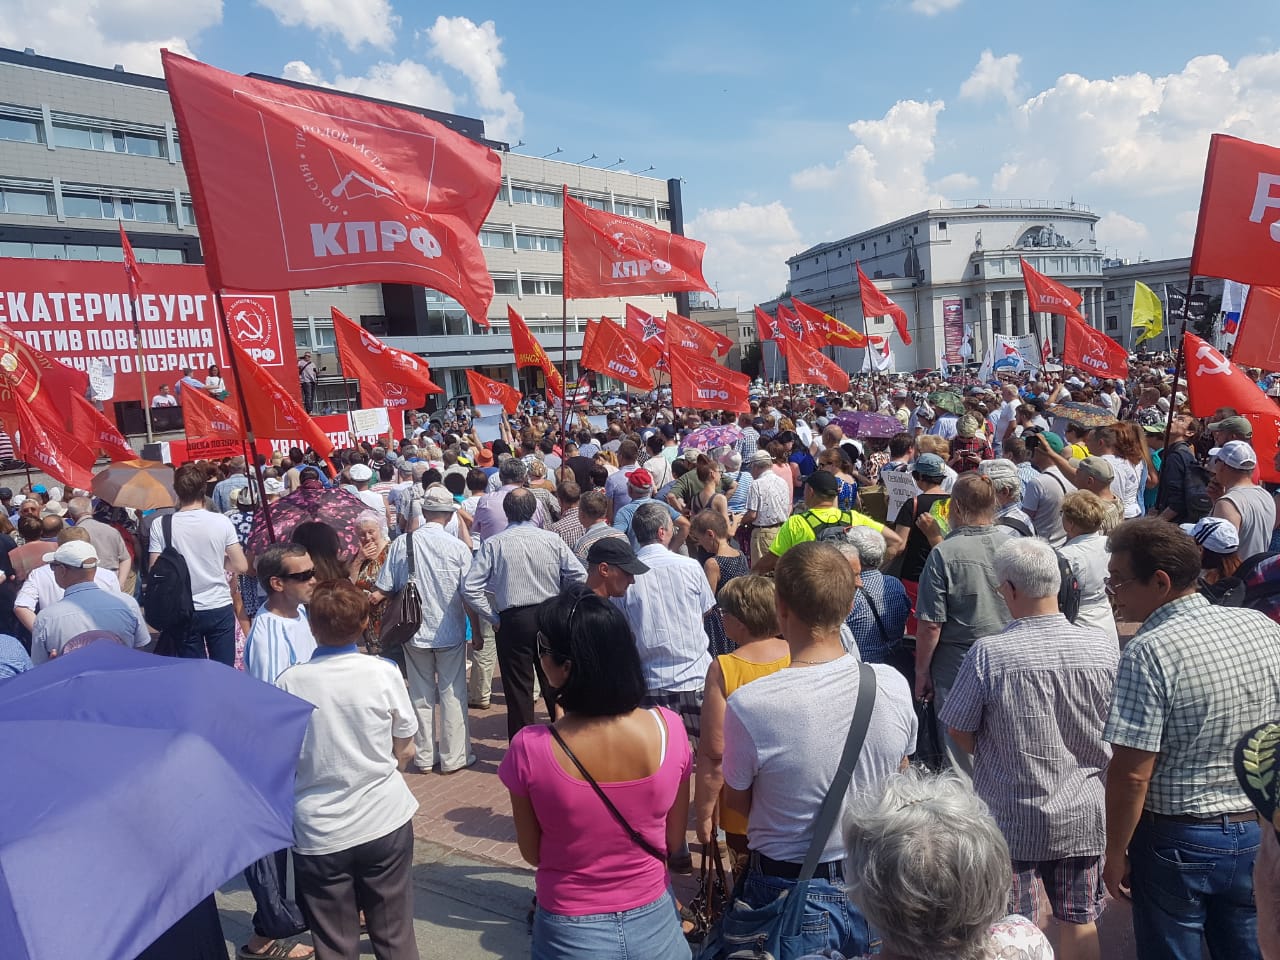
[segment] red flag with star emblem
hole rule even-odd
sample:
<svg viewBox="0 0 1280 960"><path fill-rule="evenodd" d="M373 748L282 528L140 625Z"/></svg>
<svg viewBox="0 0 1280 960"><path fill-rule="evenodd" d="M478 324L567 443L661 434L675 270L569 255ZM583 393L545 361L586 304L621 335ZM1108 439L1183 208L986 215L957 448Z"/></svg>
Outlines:
<svg viewBox="0 0 1280 960"><path fill-rule="evenodd" d="M686 350L692 349L712 355L725 355L733 345L733 340L691 319L670 311L666 318L666 338L668 345L674 344Z"/></svg>
<svg viewBox="0 0 1280 960"><path fill-rule="evenodd" d="M864 348L867 342L865 336L849 327L834 317L805 303L797 298L791 297L793 307L799 316L813 329L823 332L826 345L854 348Z"/></svg>
<svg viewBox="0 0 1280 960"><path fill-rule="evenodd" d="M776 317L771 316L757 305L754 309L754 315L757 327L757 334L760 342L774 342L779 343L787 338L780 328L780 324Z"/></svg>
<svg viewBox="0 0 1280 960"><path fill-rule="evenodd" d="M861 269L860 262L855 261L855 265L859 284L859 293L864 317L891 316L900 336L906 346L913 342L908 327L908 320L905 311L877 288Z"/></svg>
<svg viewBox="0 0 1280 960"><path fill-rule="evenodd" d="M589 323L596 326L590 337L589 348L584 347L581 363L583 367L604 374L643 391L651 391L656 386L650 369L658 359L655 351L634 338L624 329L610 320L604 318Z"/></svg>
<svg viewBox="0 0 1280 960"><path fill-rule="evenodd" d="M430 368L426 360L411 353L387 346L375 336L334 307L331 312L339 355L345 374L359 382L363 404L367 407L384 407L396 409L418 408L423 405L427 394L443 394L444 390L430 379Z"/></svg>
<svg viewBox="0 0 1280 960"><path fill-rule="evenodd" d="M661 352L665 352L665 340L666 322L664 318L649 314L630 304L626 304L625 313L625 329L634 337L644 343L654 347Z"/></svg>
<svg viewBox="0 0 1280 960"><path fill-rule="evenodd" d="M475 322L485 325L494 289L478 236L501 183L501 160L493 150L416 111L334 92L304 89L229 73L163 50L165 78L177 123L210 286L216 290L272 291L379 282L414 284L440 291L457 300Z"/></svg>
<svg viewBox="0 0 1280 960"><path fill-rule="evenodd" d="M508 318L517 368L537 367L543 370L548 388L553 395L564 398L563 379L540 343L529 329L523 317L508 304Z"/></svg>

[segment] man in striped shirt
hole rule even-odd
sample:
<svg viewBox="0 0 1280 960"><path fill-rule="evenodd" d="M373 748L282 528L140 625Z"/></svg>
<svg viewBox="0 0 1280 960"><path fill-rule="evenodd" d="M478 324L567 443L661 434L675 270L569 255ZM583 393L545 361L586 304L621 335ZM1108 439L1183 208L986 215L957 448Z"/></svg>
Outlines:
<svg viewBox="0 0 1280 960"><path fill-rule="evenodd" d="M973 757L973 781L976 792L987 803L1010 847L1014 879L1010 910L1038 921L1041 883L1058 924L1057 956L1066 960L1100 956L1096 920L1102 910L1101 855L1105 845L1104 774L1111 752L1102 736L1119 660L1115 641L1097 628L1072 625L1057 608L1060 576L1054 551L1046 542L1032 538L1010 538L996 550L995 563L1000 593L1015 620L999 634L978 639L965 655L939 717L955 742Z"/></svg>

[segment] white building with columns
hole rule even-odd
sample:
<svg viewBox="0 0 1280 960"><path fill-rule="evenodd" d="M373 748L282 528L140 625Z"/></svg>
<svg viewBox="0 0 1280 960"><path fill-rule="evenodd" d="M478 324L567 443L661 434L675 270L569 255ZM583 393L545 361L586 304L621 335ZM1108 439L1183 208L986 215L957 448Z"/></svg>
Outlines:
<svg viewBox="0 0 1280 960"><path fill-rule="evenodd" d="M1099 217L1081 203L1026 200L984 200L949 202L839 240L820 244L789 258L788 294L825 311L858 330L889 337L897 371L937 367L943 350L968 339L971 359L980 359L994 333L1051 335L1055 354L1062 348L1062 317L1029 314L1019 260L1024 258L1037 270L1078 291L1083 296L1082 313L1101 330L1104 299L1102 253L1093 233ZM855 261L878 288L905 310L913 345L903 345L890 318L865 319L861 309ZM862 351L837 349L836 360L848 370L857 370L862 363ZM773 345L767 345L766 366L773 376ZM762 306L772 312L777 301Z"/></svg>

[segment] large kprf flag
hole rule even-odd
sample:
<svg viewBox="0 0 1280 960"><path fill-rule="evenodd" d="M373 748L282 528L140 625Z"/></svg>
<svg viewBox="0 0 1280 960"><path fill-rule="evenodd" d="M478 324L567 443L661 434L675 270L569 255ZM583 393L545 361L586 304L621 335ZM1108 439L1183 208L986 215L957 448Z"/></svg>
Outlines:
<svg viewBox="0 0 1280 960"><path fill-rule="evenodd" d="M1191 260L1191 273L1196 276L1228 278L1245 283L1263 285L1280 285L1280 148L1252 142L1216 133L1210 140L1196 233Z"/></svg>
<svg viewBox="0 0 1280 960"><path fill-rule="evenodd" d="M705 244L670 232L643 221L595 209L570 197L567 186L563 190L564 242L563 249L564 296L568 299L614 297L682 291L712 291L701 273Z"/></svg>
<svg viewBox="0 0 1280 960"><path fill-rule="evenodd" d="M466 375L473 402L475 406L501 404L507 413L515 413L522 399L521 392L508 384L486 377L468 368Z"/></svg>
<svg viewBox="0 0 1280 960"><path fill-rule="evenodd" d="M1023 258L1021 264L1029 311L1056 314L1075 318L1083 322L1083 318L1078 309L1083 299L1081 294L1032 268Z"/></svg>
<svg viewBox="0 0 1280 960"><path fill-rule="evenodd" d="M430 287L456 299L476 322L485 325L494 287L477 236L501 185L501 162L495 152L414 111L335 93L296 88L228 73L165 51L163 61L211 287L256 291L324 287L353 283L394 282Z"/></svg>
<svg viewBox="0 0 1280 960"><path fill-rule="evenodd" d="M1144 341L1158 337L1163 331L1163 306L1159 298L1150 287L1139 281L1135 281L1134 299L1132 314L1132 329L1142 333L1132 342L1135 347Z"/></svg>
<svg viewBox="0 0 1280 960"><path fill-rule="evenodd" d="M413 409L423 406L427 394L443 394L445 390L431 380L428 361L414 354L390 347L334 307L331 311L340 360L346 376L359 381L363 406L399 409Z"/></svg>
<svg viewBox="0 0 1280 960"><path fill-rule="evenodd" d="M668 312L666 318L665 332L667 344L676 344L686 350L691 349L715 355L725 355L733 345L733 340L696 321L673 312Z"/></svg>
<svg viewBox="0 0 1280 960"><path fill-rule="evenodd" d="M594 326L588 342L585 338L581 362L582 366L621 381L641 391L652 391L656 385L650 371L658 359L654 350L632 336L622 327L608 319L592 320L588 326Z"/></svg>
<svg viewBox="0 0 1280 960"><path fill-rule="evenodd" d="M730 370L707 357L673 344L669 346L668 357L671 374L672 401L674 406L742 412L749 410L750 379L747 375Z"/></svg>
<svg viewBox="0 0 1280 960"><path fill-rule="evenodd" d="M1094 377L1128 379L1128 352L1118 343L1103 333L1092 328L1072 309L1065 315L1064 349L1062 357L1064 365L1072 366Z"/></svg>
<svg viewBox="0 0 1280 960"><path fill-rule="evenodd" d="M517 368L536 367L542 369L548 388L553 395L564 398L563 378L549 358L541 344L529 329L523 317L508 304L508 318Z"/></svg>
<svg viewBox="0 0 1280 960"><path fill-rule="evenodd" d="M840 366L817 350L801 342L788 339L779 345L781 351L786 360L788 380L791 384L803 384L823 386L838 392L843 392L849 389L849 375Z"/></svg>
<svg viewBox="0 0 1280 960"><path fill-rule="evenodd" d="M241 441L243 434L239 414L231 407L214 398L205 391L192 389L184 393L182 406L185 431L189 440L213 440L231 443Z"/></svg>

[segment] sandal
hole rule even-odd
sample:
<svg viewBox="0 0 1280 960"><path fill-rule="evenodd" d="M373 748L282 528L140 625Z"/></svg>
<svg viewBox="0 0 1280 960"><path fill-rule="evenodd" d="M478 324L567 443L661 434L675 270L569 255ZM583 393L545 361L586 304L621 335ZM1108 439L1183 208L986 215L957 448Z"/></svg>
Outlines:
<svg viewBox="0 0 1280 960"><path fill-rule="evenodd" d="M239 947L237 953L237 960L258 960L262 958L269 960L311 960L315 955L314 947L307 947L309 952L295 956L291 954L294 948L301 945L298 940L286 939L273 940L262 952L255 952L250 950L247 943Z"/></svg>

